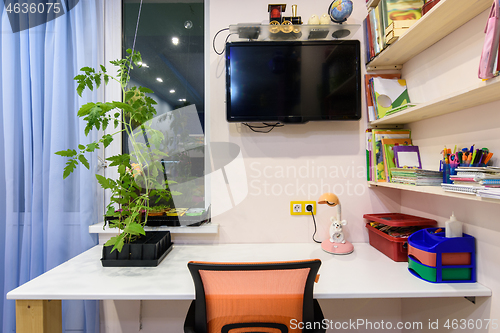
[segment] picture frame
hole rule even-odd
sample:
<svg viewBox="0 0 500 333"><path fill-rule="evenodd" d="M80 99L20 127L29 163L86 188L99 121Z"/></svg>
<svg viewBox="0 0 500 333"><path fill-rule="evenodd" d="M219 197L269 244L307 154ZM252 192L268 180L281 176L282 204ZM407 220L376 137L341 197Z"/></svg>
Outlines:
<svg viewBox="0 0 500 333"><path fill-rule="evenodd" d="M418 146L394 146L393 148L395 159L397 169L398 168L403 168L422 169L421 160Z"/></svg>

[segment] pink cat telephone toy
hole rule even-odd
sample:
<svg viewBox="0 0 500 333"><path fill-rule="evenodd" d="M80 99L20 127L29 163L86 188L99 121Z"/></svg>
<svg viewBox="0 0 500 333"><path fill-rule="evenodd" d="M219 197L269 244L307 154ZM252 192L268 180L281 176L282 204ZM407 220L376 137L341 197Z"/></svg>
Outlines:
<svg viewBox="0 0 500 333"><path fill-rule="evenodd" d="M335 217L333 215L331 218L332 223L330 227L330 238L322 242L321 245L322 249L327 252L333 254L348 254L352 253L354 249L353 245L349 241L345 240L343 230L343 226L347 224L348 221L342 220L341 213L341 207L340 202L338 198L335 194L331 193L325 193L320 196L317 204L326 204L329 206L337 208L337 213Z"/></svg>

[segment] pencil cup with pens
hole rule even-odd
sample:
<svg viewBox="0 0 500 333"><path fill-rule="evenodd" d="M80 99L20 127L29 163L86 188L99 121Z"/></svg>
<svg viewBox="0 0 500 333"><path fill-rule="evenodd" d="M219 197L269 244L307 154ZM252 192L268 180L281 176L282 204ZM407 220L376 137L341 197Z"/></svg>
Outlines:
<svg viewBox="0 0 500 333"><path fill-rule="evenodd" d="M444 172L443 173L443 183L448 184L454 183L453 182L450 178L451 175L456 175L456 169L460 164L460 159L457 154L459 153L451 153L451 149L447 149L446 146L443 152L443 158L441 162L440 171Z"/></svg>
<svg viewBox="0 0 500 333"><path fill-rule="evenodd" d="M469 148L464 148L460 151L457 152L457 146L456 145L454 151L455 152L451 153L451 149L444 148L443 152L442 150L443 158L440 164L440 169L443 173L443 183L447 184L451 184L454 182L450 178L451 175L456 175L456 168L460 166L463 167L485 167L493 155L494 154L489 152L488 148L474 149L474 145Z"/></svg>

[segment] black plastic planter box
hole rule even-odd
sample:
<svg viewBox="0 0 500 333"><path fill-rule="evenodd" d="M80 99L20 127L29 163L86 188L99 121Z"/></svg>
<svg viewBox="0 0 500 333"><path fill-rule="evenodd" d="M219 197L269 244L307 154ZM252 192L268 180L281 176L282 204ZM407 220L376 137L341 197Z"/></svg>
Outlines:
<svg viewBox="0 0 500 333"><path fill-rule="evenodd" d="M112 246L104 246L101 262L103 267L154 267L158 265L173 248L173 244L171 241L171 236L169 231L154 231L150 232L146 232L146 235L132 243L124 244L122 251L120 253L116 250L111 253Z"/></svg>

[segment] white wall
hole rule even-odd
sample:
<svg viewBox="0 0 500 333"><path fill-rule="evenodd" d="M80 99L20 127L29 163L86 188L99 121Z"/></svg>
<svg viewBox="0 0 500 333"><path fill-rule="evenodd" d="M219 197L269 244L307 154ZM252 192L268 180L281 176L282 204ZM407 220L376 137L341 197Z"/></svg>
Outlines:
<svg viewBox="0 0 500 333"><path fill-rule="evenodd" d="M437 299L430 302L425 299L408 299L402 301L402 319L407 320L439 320L441 332L446 330L441 326L449 319L481 319L485 325L485 319L496 319L500 322L500 283L498 277L500 273L500 205L414 193L403 192L401 196L401 212L436 219L442 227L453 211L464 224L464 232L476 237L477 255L478 281L491 289L493 293L492 298L478 298L476 306L466 300L452 299ZM480 55L484 39L484 27L489 13L488 9L463 26L404 65L402 73L407 80L411 100L417 102L429 101L440 96L450 94L478 82L477 74ZM493 164L498 165L500 150L500 102L494 102L485 105L410 124L414 144L419 145L422 156L423 167L437 169L441 151L446 146L453 149L456 143L460 148L474 144L478 148L487 147L494 153ZM460 332L486 332L485 328L460 330ZM498 331L490 328L489 332Z"/></svg>
<svg viewBox="0 0 500 333"><path fill-rule="evenodd" d="M220 243L261 242L310 242L314 228L311 216L291 216L289 212L290 200L317 200L323 192L336 192L341 200L344 218L348 221L347 231L348 239L355 242L364 242L368 241L362 217L363 213L372 212L399 211L398 193L388 192L381 196L375 195L366 185L365 147L364 134L366 123L363 104L363 117L362 121L338 122L313 122L297 125L286 125L267 134L254 133L240 124L230 124L226 122L224 57L210 52L210 93L209 97L211 141L233 142L241 148L248 178L239 180L247 183L249 190L248 196L241 204L221 215L215 217L213 221L220 224ZM231 24L268 21L268 1L258 0L247 2L224 0L212 0L210 4L210 36ZM327 12L330 1L302 1L293 2L298 5L298 13L306 23L311 14L320 15ZM322 240L327 237L330 216L334 214L333 209L320 204L317 217L318 231L316 238ZM347 23L360 25L367 14L364 0L354 1L354 11ZM223 50L225 35L220 34L216 42L217 50ZM359 39L363 44L363 30L361 27L351 39ZM222 204L212 192L212 204L214 208ZM291 15L291 8L287 8L285 15Z"/></svg>

